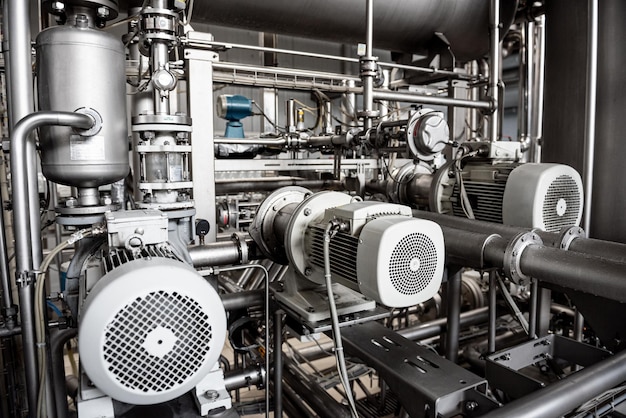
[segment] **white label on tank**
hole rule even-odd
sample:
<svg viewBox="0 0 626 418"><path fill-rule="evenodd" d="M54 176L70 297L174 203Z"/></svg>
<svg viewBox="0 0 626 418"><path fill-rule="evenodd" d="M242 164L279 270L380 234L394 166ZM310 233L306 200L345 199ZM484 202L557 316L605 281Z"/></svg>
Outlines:
<svg viewBox="0 0 626 418"><path fill-rule="evenodd" d="M105 140L103 136L84 137L77 135L72 135L70 138L70 159L73 161L101 161L105 160Z"/></svg>

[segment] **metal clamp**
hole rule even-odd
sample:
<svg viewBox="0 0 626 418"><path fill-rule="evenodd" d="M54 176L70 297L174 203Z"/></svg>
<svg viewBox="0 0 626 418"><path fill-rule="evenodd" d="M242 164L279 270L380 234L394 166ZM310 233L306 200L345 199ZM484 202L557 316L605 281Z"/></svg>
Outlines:
<svg viewBox="0 0 626 418"><path fill-rule="evenodd" d="M482 246L481 250L480 263L480 268L483 269L485 268L485 264L484 259L485 249L489 242L496 238L502 238L501 235L497 234L491 234L484 240Z"/></svg>
<svg viewBox="0 0 626 418"><path fill-rule="evenodd" d="M543 242L535 231L529 231L531 232L521 233L515 236L508 244L504 255L504 272L513 282L519 285L529 285L531 277L525 275L521 270L520 265L521 256L526 248L531 245L543 245Z"/></svg>
<svg viewBox="0 0 626 418"><path fill-rule="evenodd" d="M237 245L240 257L240 264L247 264L249 261L249 251L248 246L245 239L246 235L242 232L234 232L231 236L232 241Z"/></svg>
<svg viewBox="0 0 626 418"><path fill-rule="evenodd" d="M578 238L585 238L586 236L585 232L584 232L583 228L576 226L572 226L570 227L564 227L561 231L559 235L559 248L563 250L568 250L572 242Z"/></svg>

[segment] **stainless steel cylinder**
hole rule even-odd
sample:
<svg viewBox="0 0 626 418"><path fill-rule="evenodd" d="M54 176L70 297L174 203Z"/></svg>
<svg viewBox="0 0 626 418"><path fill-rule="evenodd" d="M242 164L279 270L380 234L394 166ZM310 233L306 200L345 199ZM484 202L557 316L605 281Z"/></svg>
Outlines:
<svg viewBox="0 0 626 418"><path fill-rule="evenodd" d="M39 34L36 42L39 103L41 110L90 112L95 119L101 119L100 129L80 134L69 127L46 127L41 129L42 170L45 176L54 182L76 187L98 187L124 178L129 170L126 112L124 52L123 44L113 35L86 27L77 18L78 26L58 26L47 29Z"/></svg>
<svg viewBox="0 0 626 418"><path fill-rule="evenodd" d="M436 33L443 34L456 58L461 61L476 59L489 51L489 0L423 0L419 1L397 0L374 1L373 8L373 47L411 53L440 48L441 42ZM214 0L205 2L195 2L193 21L248 29L303 36L310 38L324 39L346 43L366 42L366 2L362 0L268 0L261 2L253 0ZM501 1L502 11L503 32L507 31L516 10L517 1Z"/></svg>

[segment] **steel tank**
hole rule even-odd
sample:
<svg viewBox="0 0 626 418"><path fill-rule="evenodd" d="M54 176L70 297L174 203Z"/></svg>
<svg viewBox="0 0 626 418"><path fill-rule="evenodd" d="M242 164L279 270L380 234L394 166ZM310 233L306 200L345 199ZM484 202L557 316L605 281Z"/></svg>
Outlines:
<svg viewBox="0 0 626 418"><path fill-rule="evenodd" d="M435 34L440 33L449 41L451 49L458 61L466 61L486 55L489 47L489 0L384 0L374 2L374 47L399 52L416 53L425 52L441 42ZM366 2L362 0L213 0L194 3L193 21L197 23L207 23L248 29L356 44L365 42L366 14ZM517 0L503 0L500 5L504 34L512 22L517 6Z"/></svg>
<svg viewBox="0 0 626 418"><path fill-rule="evenodd" d="M87 112L101 122L99 131L81 135L67 127L52 127L42 128L40 134L41 153L43 174L49 179L58 183L81 188L91 188L117 181L125 177L129 171L127 122L125 82L125 54L122 42L112 35L88 27L86 20L81 20L79 15L76 26L59 26L46 29L38 35L36 41L39 108L43 110Z"/></svg>

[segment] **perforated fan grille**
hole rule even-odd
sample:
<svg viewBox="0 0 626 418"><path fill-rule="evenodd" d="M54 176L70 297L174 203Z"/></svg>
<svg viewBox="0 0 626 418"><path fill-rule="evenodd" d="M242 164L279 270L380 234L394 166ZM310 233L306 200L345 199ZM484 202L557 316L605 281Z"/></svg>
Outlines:
<svg viewBox="0 0 626 418"><path fill-rule="evenodd" d="M564 227L578 224L578 216L581 204L581 200L580 191L575 180L570 175L560 175L549 186L544 200L542 213L546 231L551 232L558 232ZM559 215L557 208L560 204L562 209L565 203L565 209L563 215Z"/></svg>
<svg viewBox="0 0 626 418"><path fill-rule="evenodd" d="M404 236L393 250L389 264L389 273L391 281L396 290L401 293L407 295L414 295L422 291L429 285L433 278L436 270L437 262L437 253L435 245L427 235L420 233L414 233Z"/></svg>
<svg viewBox="0 0 626 418"><path fill-rule="evenodd" d="M104 358L110 373L123 385L132 390L147 393L163 392L178 386L198 371L202 365L209 350L212 337L212 331L208 316L194 299L174 292L156 291L137 298L120 310L108 325L103 348ZM176 337L171 350L161 356L156 356L149 353L144 346L149 333L158 328L168 330Z"/></svg>

